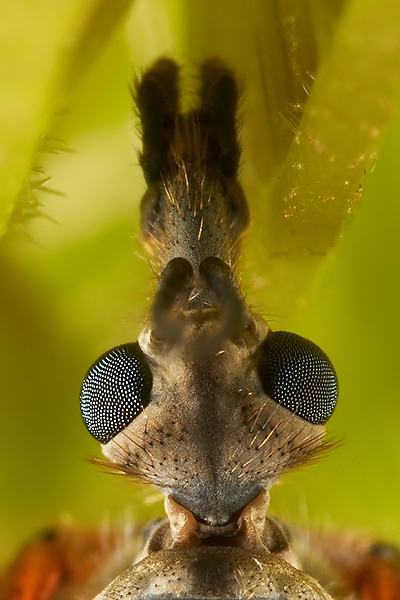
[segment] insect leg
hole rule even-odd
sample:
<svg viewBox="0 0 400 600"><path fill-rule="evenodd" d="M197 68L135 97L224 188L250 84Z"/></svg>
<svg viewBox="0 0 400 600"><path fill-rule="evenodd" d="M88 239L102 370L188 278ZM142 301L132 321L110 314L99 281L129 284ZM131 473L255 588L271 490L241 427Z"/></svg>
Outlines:
<svg viewBox="0 0 400 600"><path fill-rule="evenodd" d="M56 597L71 598L79 597L83 600L90 600L124 568L129 566L140 542L140 536L132 535L132 530L99 529L80 529L69 524L48 530L37 536L21 550L13 562L0 586L0 600L51 600Z"/></svg>

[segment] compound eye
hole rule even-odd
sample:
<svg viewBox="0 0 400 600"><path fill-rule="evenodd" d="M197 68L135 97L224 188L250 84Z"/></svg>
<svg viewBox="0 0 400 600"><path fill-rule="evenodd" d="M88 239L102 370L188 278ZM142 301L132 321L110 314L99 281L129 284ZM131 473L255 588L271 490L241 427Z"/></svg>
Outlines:
<svg viewBox="0 0 400 600"><path fill-rule="evenodd" d="M149 403L152 384L152 375L144 354L137 342L126 344L113 348L96 360L89 370L83 382L80 397L81 413L87 429L95 439L104 444L119 433L139 415Z"/></svg>
<svg viewBox="0 0 400 600"><path fill-rule="evenodd" d="M284 331L270 332L259 348L260 356L258 367L258 373L263 391L276 402L310 423L320 425L326 423L332 414L337 401L338 391L338 383L335 369L326 354L314 343L298 335Z"/></svg>

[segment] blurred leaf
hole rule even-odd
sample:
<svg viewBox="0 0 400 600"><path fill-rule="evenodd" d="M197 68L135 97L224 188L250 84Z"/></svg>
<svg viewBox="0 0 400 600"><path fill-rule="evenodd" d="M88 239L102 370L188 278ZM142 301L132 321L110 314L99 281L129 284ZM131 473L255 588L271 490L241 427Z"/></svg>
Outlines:
<svg viewBox="0 0 400 600"><path fill-rule="evenodd" d="M299 303L304 301L304 294L309 288L317 268L339 239L347 218L358 208L365 179L375 165L384 133L397 108L400 67L400 15L398 3L392 0L386 0L378 6L365 8L365 2L355 1L349 3L338 21L331 45L315 74L315 81L310 90L299 125L295 129L291 145L274 181L268 190L268 202L261 211L261 221L265 224L263 235L265 250L264 261L259 261L258 270L268 274L268 292L274 309L275 290L279 290L279 306L290 314ZM296 64L302 65L300 56ZM284 294L289 299L281 301Z"/></svg>
<svg viewBox="0 0 400 600"><path fill-rule="evenodd" d="M48 132L55 112L65 108L65 103L72 86L76 84L99 53L132 4L131 0L118 0L111 2L104 0L62 0L56 3L49 0L21 0L12 4L2 0L0 7L0 53L8 59L0 61L0 105L2 109L0 117L0 235L6 231L12 212L19 201L23 205L18 207L18 219L26 212L30 214L35 208L36 203L29 178L38 186L38 174L30 170L36 167L36 152L49 149L43 138Z"/></svg>

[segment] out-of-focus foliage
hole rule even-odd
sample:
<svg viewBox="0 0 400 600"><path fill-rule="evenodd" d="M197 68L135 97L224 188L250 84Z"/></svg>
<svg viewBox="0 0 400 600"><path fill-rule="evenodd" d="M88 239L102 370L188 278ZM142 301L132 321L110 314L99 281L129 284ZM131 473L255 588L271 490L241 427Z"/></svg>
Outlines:
<svg viewBox="0 0 400 600"><path fill-rule="evenodd" d="M43 142L43 137L50 132L50 124L55 112L64 109L71 91L86 73L126 14L133 0L119 0L112 4L104 0L71 0L54 3L48 0L28 1L12 3L1 2L0 39L2 59L0 65L0 105L2 109L0 115L0 236L7 227L11 214L18 223L21 213L29 213L34 209L36 202L31 188L41 184L40 169L35 162L34 155L42 148L52 147ZM29 169L33 170L29 179Z"/></svg>
<svg viewBox="0 0 400 600"><path fill-rule="evenodd" d="M127 505L137 519L158 513L144 499L157 499L156 493L101 474L81 456L99 453L80 421L78 402L80 381L93 359L112 345L136 339L148 308L153 281L138 238L138 205L144 186L134 150L140 143L134 133L129 90L133 68L139 71L162 53L172 56L185 65L189 90L196 85L190 66L216 53L234 67L243 83L242 120L243 164L241 178L251 204L253 218L243 270L250 300L270 317L275 328L290 328L320 344L336 364L341 384L341 398L332 426L338 437L345 436L346 445L315 467L290 478L273 493L274 509L298 514L305 505L309 521L371 528L400 540L400 520L396 510L400 493L397 384L400 289L396 283L400 268L398 180L399 120L394 121L373 175L366 181L396 106L399 67L400 15L395 0L273 2L137 0L124 23L129 2L52 2L27 0L11 3L0 0L2 57L0 69L0 171L2 223L6 227L10 211L21 196L30 197L29 181L31 165L43 165L49 186L64 195L35 192L46 216L27 222L20 216L30 208L26 200L14 215L14 224L0 244L1 461L0 466L0 559L10 555L25 536L69 513L92 522L108 513L123 514ZM343 219L354 206L366 180L363 205L334 254L327 252L340 238ZM37 156L37 150L45 134L51 135L44 148L69 150ZM16 225L26 233L26 239L16 234Z"/></svg>

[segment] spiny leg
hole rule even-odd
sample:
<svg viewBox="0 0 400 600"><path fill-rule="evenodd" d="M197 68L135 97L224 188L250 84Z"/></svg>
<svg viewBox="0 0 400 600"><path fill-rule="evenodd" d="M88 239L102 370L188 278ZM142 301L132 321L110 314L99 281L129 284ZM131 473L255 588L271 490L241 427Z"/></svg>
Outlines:
<svg viewBox="0 0 400 600"><path fill-rule="evenodd" d="M222 172L226 177L237 177L241 151L237 136L237 128L236 117L239 94L235 79L231 70L227 68L219 58L213 58L204 62L201 67L201 77L202 83L199 95L201 102L200 109L212 117L217 134L220 150L219 158Z"/></svg>
<svg viewBox="0 0 400 600"><path fill-rule="evenodd" d="M200 103L199 113L203 118L211 120L216 136L214 153L219 164L226 191L229 208L229 217L233 228L239 235L245 230L249 223L249 213L246 199L237 179L241 154L241 149L238 139L237 110L240 94L233 72L219 58L211 58L203 63L200 70L201 86L199 91Z"/></svg>
<svg viewBox="0 0 400 600"><path fill-rule="evenodd" d="M178 83L179 69L175 62L166 58L161 58L155 62L153 66L144 73L134 92L134 97L141 122L142 141L143 149L140 155L140 163L146 182L148 186L160 180L169 152L171 140L174 134L178 110L178 102L179 96Z"/></svg>
<svg viewBox="0 0 400 600"><path fill-rule="evenodd" d="M236 178L240 156L240 146L237 139L236 112L239 95L233 73L218 59L207 60L200 68L201 89L198 107L184 113L179 111L178 100L178 67L171 60L164 58L159 60L144 73L141 81L136 84L136 97L139 115L142 121L143 150L140 156L140 161L148 187L141 203L141 228L162 268L171 260L179 255L190 262L196 275L202 259L208 256L218 256L235 270L239 254L241 236L249 221L248 207L244 194Z"/></svg>

